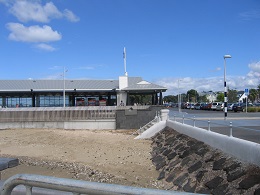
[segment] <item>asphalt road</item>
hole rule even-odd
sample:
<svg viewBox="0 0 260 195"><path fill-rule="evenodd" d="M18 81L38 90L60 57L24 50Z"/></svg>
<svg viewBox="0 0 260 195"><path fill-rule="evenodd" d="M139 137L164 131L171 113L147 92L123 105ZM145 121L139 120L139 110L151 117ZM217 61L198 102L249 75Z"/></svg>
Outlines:
<svg viewBox="0 0 260 195"><path fill-rule="evenodd" d="M215 111L197 110L181 109L181 112L179 112L178 108L169 108L170 112L168 117L173 121L175 117L175 120L179 122L183 122L183 120L185 124L193 125L195 122L195 126L203 128L206 130L210 129L212 131L223 134L229 136L232 128L232 136L254 142L260 144L260 112L251 113L251 112L246 113L244 112L237 112L237 113L229 111L226 120L224 118L224 111ZM184 121L183 119L184 116ZM210 128L209 126L210 123Z"/></svg>

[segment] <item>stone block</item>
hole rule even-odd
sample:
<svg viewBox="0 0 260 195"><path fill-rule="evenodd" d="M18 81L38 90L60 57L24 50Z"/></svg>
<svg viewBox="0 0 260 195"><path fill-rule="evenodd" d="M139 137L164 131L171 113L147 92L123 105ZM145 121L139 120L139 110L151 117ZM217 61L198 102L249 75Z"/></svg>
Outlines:
<svg viewBox="0 0 260 195"><path fill-rule="evenodd" d="M239 183L239 187L242 189L248 189L252 187L256 184L260 184L260 175L251 175L249 176L244 179Z"/></svg>
<svg viewBox="0 0 260 195"><path fill-rule="evenodd" d="M246 174L244 170L238 170L234 172L230 172L227 176L227 181L230 182L231 182L241 177Z"/></svg>
<svg viewBox="0 0 260 195"><path fill-rule="evenodd" d="M222 170L224 167L226 160L226 158L222 158L218 160L213 163L213 170Z"/></svg>
<svg viewBox="0 0 260 195"><path fill-rule="evenodd" d="M188 168L188 172L191 173L195 172L196 171L202 167L202 163L203 162L199 161L197 162L190 167Z"/></svg>
<svg viewBox="0 0 260 195"><path fill-rule="evenodd" d="M214 178L205 184L205 186L206 186L210 189L214 189L221 184L221 183L224 179L222 177L218 176Z"/></svg>

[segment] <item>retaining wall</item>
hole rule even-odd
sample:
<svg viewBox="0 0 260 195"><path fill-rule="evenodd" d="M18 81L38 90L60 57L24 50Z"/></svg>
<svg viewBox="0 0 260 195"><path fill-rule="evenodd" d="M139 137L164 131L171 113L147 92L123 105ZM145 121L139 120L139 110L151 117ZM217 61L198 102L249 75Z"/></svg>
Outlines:
<svg viewBox="0 0 260 195"><path fill-rule="evenodd" d="M194 138L199 141L202 141L212 147L217 148L223 151L228 154L233 156L243 161L252 163L257 165L260 166L260 144L244 140L237 138L224 135L210 131L200 128L168 120L165 125L175 130L180 133L184 134L190 137Z"/></svg>
<svg viewBox="0 0 260 195"><path fill-rule="evenodd" d="M173 190L205 194L211 194L218 195L229 194L260 195L260 167L250 164L242 162L202 142L188 136L180 133L169 127L166 127L152 138L153 142L152 147L152 161L159 172L158 180L164 183L169 190Z"/></svg>
<svg viewBox="0 0 260 195"><path fill-rule="evenodd" d="M51 122L50 121L42 122L37 121L31 122L1 122L0 125L0 129L24 129L22 128L35 129L39 128L42 129L50 129L54 128L59 129L80 129L99 130L105 129L109 130L113 129L112 130L116 129L116 123L115 119L102 119L98 120L91 120L73 121L69 121L61 122L63 121Z"/></svg>
<svg viewBox="0 0 260 195"><path fill-rule="evenodd" d="M135 107L132 108L134 109L128 108L129 109L116 110L116 129L138 129L146 124L155 118L156 114L156 112L160 111L163 107L164 106L149 106L148 108L144 109L135 109Z"/></svg>

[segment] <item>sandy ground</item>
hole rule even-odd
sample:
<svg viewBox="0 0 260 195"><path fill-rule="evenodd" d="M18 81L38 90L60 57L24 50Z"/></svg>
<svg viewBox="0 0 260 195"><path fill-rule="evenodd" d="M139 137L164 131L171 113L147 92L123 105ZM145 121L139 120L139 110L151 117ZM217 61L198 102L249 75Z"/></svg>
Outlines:
<svg viewBox="0 0 260 195"><path fill-rule="evenodd" d="M82 180L121 184L125 185L143 187L164 189L164 187L156 181L159 173L155 169L150 159L151 145L151 140L134 140L135 135L131 134L135 131L124 130L98 131L82 130L33 129L25 129L11 130L0 130L0 156L18 157L20 161L20 165L14 168L7 169L1 173L2 179L4 180L15 174L20 173L38 174L66 178L82 179Z"/></svg>

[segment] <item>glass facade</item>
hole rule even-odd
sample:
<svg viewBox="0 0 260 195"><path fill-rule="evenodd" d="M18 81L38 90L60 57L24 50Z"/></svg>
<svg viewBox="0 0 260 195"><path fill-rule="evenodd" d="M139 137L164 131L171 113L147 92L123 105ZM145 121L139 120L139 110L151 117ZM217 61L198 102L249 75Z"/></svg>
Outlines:
<svg viewBox="0 0 260 195"><path fill-rule="evenodd" d="M6 97L6 107L32 107L32 98L28 97ZM3 100L1 97L1 104L0 102L1 106L3 104Z"/></svg>
<svg viewBox="0 0 260 195"><path fill-rule="evenodd" d="M40 95L38 104L36 104L38 108L39 107L63 107L63 96L56 96L50 95L44 96L46 95ZM69 100L68 96L65 96L65 103L66 107L69 106Z"/></svg>
<svg viewBox="0 0 260 195"><path fill-rule="evenodd" d="M18 107L63 107L63 96L59 94L55 93L53 94L50 93L46 94L36 94L31 96L12 96L8 94L8 96L0 96L0 107L7 107L11 108ZM70 93L72 94L67 94L65 98L65 105L66 107L75 106L107 106L116 105L116 98L117 96L113 94L113 95L107 94L109 95L99 95L95 94L91 95L85 94L81 94L78 96L75 94Z"/></svg>

